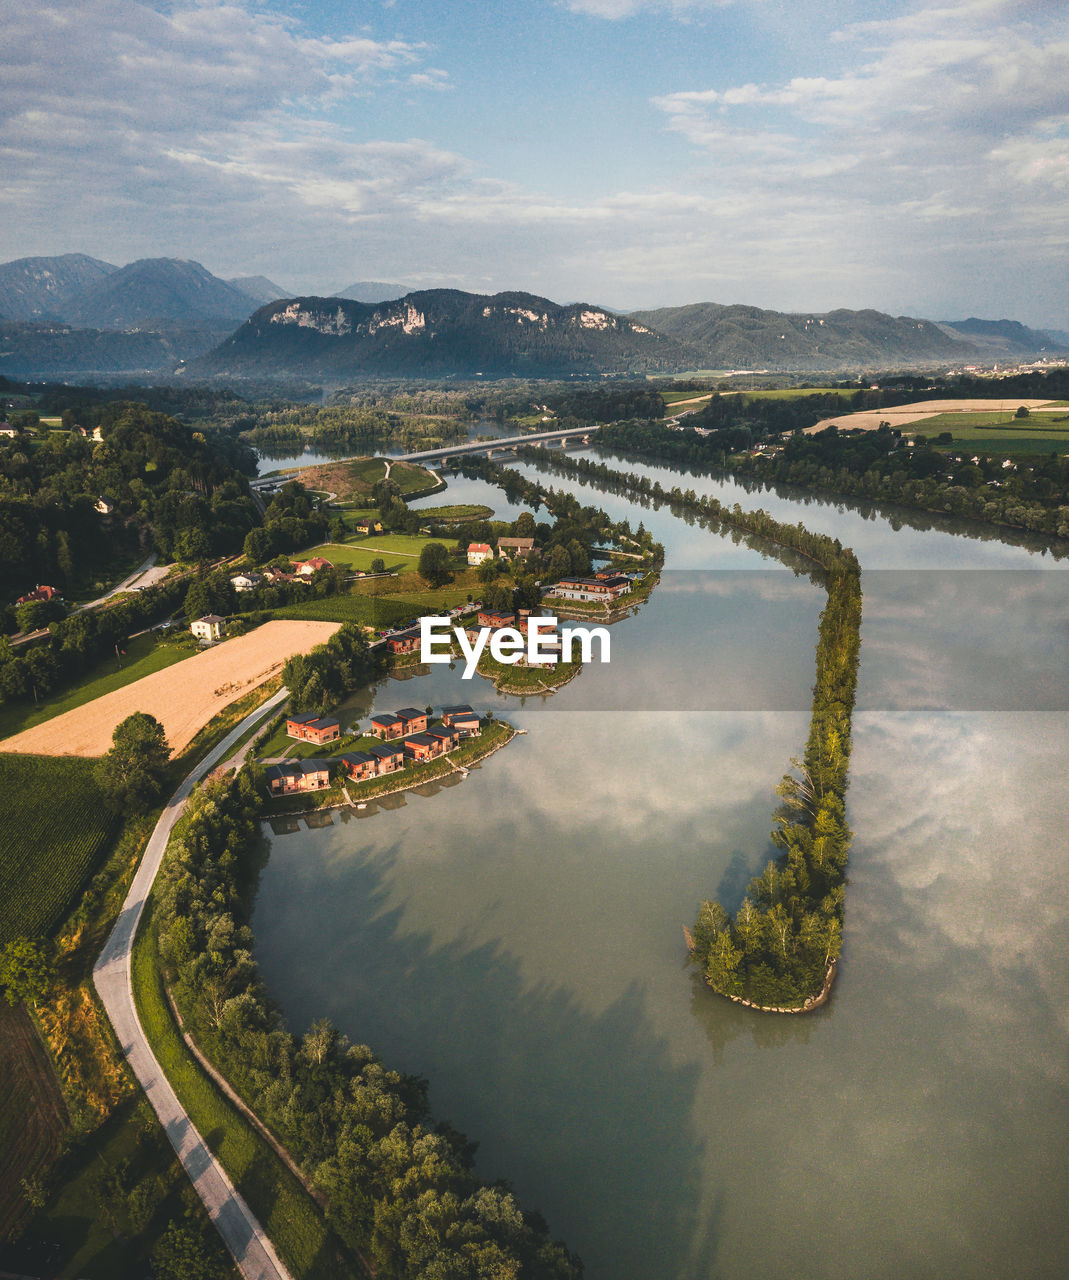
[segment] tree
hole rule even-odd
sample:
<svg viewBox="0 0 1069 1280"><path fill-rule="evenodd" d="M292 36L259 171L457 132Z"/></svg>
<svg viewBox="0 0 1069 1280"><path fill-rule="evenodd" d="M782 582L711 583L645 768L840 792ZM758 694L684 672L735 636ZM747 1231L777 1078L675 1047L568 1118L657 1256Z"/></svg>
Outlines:
<svg viewBox="0 0 1069 1280"><path fill-rule="evenodd" d="M381 558L376 558L372 560L370 567L370 573L375 574L379 574L384 573L386 568L384 560Z"/></svg>
<svg viewBox="0 0 1069 1280"><path fill-rule="evenodd" d="M1014 415L1015 419L1028 419L1030 416L1030 411L1028 407L1024 405L1019 406Z"/></svg>
<svg viewBox="0 0 1069 1280"><path fill-rule="evenodd" d="M113 732L113 748L101 759L95 775L108 803L117 810L125 808L136 812L143 811L160 795L169 758L169 750L163 727L154 717L142 712L136 712L120 723Z"/></svg>
<svg viewBox="0 0 1069 1280"><path fill-rule="evenodd" d="M4 986L7 1002L12 1005L25 1001L35 1004L46 996L55 984L56 974L54 963L45 944L38 940L21 937L10 941L0 955L0 985Z"/></svg>
<svg viewBox="0 0 1069 1280"><path fill-rule="evenodd" d="M249 531L244 540L244 554L252 562L258 564L269 558L272 553L273 547L272 539L268 530L260 526Z"/></svg>
<svg viewBox="0 0 1069 1280"><path fill-rule="evenodd" d="M157 1280L210 1280L219 1274L219 1265L197 1231L192 1226L182 1225L171 1221L153 1250L152 1257L153 1268Z"/></svg>
<svg viewBox="0 0 1069 1280"><path fill-rule="evenodd" d="M450 579L450 560L448 551L444 544L437 542L430 542L425 545L421 552L418 569L420 575L427 583L433 587L441 586Z"/></svg>

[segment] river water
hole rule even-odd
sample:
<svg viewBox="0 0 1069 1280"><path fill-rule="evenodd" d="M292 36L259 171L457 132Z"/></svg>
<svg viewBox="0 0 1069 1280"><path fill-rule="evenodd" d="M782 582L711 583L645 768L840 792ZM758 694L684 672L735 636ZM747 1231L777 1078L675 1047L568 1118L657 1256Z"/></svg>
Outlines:
<svg viewBox="0 0 1069 1280"><path fill-rule="evenodd" d="M823 592L746 541L552 475L548 482L651 529L666 546L666 575L650 602L612 629L612 663L591 667L553 698L507 699L445 667L361 692L348 714L465 701L529 730L457 784L334 815L331 826L273 835L253 917L262 972L295 1030L325 1014L396 1067L428 1076L434 1110L479 1141L479 1172L506 1179L584 1259L590 1280L1062 1277L1067 1271L1069 1179L1069 894L1066 858L1069 577L1032 549L976 539L964 525L914 529L895 516L648 468L665 486L693 487L827 531L857 549L864 568L865 617L849 803L853 840L843 961L831 1003L801 1018L757 1015L714 997L686 967L681 928L706 895L734 903L766 858L775 784L805 740L816 628ZM504 509L501 492L467 481L462 499Z"/></svg>

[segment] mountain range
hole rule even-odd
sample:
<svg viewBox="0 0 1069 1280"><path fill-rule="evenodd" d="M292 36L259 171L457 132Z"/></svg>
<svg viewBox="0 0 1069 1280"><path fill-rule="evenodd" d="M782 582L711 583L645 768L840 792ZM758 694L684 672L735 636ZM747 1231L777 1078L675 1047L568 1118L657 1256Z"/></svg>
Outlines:
<svg viewBox="0 0 1069 1280"><path fill-rule="evenodd" d="M335 382L365 376L573 376L714 369L831 370L1018 360L1067 350L1066 336L1030 329L1012 320L931 321L865 310L799 314L712 303L623 313L585 303L562 305L528 293L471 294L449 288L408 292L399 284L362 280L334 295L293 297L264 275L221 280L194 260L144 259L120 267L81 253L0 263L0 371L16 377L103 378L154 376L300 377Z"/></svg>

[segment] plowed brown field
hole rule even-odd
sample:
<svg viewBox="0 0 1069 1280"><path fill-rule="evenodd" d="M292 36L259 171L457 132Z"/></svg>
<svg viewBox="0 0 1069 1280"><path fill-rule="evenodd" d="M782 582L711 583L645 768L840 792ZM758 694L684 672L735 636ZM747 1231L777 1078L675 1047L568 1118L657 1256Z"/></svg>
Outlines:
<svg viewBox="0 0 1069 1280"><path fill-rule="evenodd" d="M0 742L0 751L53 755L100 756L111 748L114 728L136 710L154 716L163 726L173 755L181 751L217 712L280 672L288 656L305 652L329 639L341 624L314 621L274 620L247 635L228 640L194 656Z"/></svg>

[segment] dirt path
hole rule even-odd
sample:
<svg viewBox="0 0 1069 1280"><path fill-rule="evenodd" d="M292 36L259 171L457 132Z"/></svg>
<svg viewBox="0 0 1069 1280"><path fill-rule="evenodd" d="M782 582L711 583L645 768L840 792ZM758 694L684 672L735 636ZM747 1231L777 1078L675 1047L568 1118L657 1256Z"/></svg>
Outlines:
<svg viewBox="0 0 1069 1280"><path fill-rule="evenodd" d="M246 635L222 642L200 653L0 742L0 751L52 755L100 756L110 749L115 726L137 710L154 716L162 724L173 755L179 753L217 712L279 673L289 656L308 651L334 634L341 624L293 620L274 620Z"/></svg>

